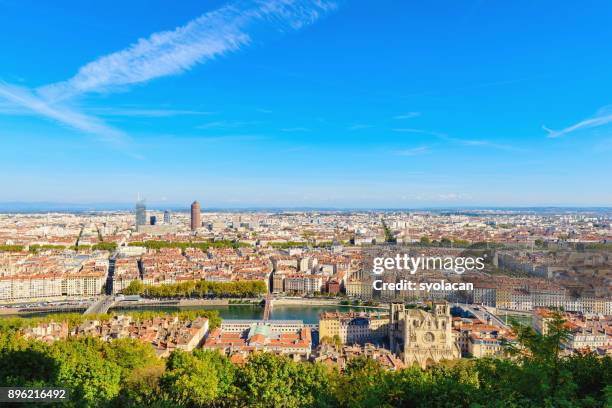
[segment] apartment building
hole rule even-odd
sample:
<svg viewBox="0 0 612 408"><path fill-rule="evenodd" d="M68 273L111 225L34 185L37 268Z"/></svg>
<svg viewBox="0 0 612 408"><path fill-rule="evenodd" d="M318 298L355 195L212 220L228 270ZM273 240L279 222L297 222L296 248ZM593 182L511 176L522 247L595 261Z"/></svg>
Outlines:
<svg viewBox="0 0 612 408"><path fill-rule="evenodd" d="M389 314L375 313L364 313L349 312L345 313L337 312L324 312L319 315L319 333L320 339L324 338L331 340L337 336L343 344L360 344L371 343L380 344L388 335Z"/></svg>

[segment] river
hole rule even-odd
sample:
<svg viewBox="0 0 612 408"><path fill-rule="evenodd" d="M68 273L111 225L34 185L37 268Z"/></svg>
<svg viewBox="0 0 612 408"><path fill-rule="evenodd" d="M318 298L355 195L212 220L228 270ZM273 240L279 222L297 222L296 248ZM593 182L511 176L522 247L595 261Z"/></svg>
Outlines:
<svg viewBox="0 0 612 408"><path fill-rule="evenodd" d="M338 305L321 306L305 305L275 305L270 312L270 320L301 320L306 324L318 324L318 317L321 312L332 311L372 311L387 312L383 309L373 309L365 307L346 306ZM163 306L155 306L139 308L140 310L174 312L181 310L217 310L222 319L263 319L264 308L256 305L228 305L226 306L185 306L181 307ZM117 313L124 311L136 310L133 308L114 308L110 311Z"/></svg>

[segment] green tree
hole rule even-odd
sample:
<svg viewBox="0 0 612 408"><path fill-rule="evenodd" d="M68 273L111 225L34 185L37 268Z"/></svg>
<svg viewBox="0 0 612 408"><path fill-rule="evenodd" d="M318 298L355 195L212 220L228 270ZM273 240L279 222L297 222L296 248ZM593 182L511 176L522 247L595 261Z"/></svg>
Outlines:
<svg viewBox="0 0 612 408"><path fill-rule="evenodd" d="M143 294L145 290L145 286L142 281L138 280L134 280L130 282L130 283L127 287L122 290L123 295L139 295Z"/></svg>
<svg viewBox="0 0 612 408"><path fill-rule="evenodd" d="M71 339L54 343L52 349L52 353L59 364L59 368L55 381L56 385L68 387L70 391L70 405L79 406L102 406L108 403L120 393L121 368L117 364L105 358L106 345L101 341L90 337L85 338Z"/></svg>
<svg viewBox="0 0 612 408"><path fill-rule="evenodd" d="M164 365L150 365L148 366L135 368L127 379L123 383L123 387L119 395L114 401L114 405L118 407L150 407L154 406L159 407L165 406L170 407L175 405L166 398L160 387L160 379L165 370Z"/></svg>
<svg viewBox="0 0 612 408"><path fill-rule="evenodd" d="M166 370L160 379L160 387L170 400L182 406L204 407L212 403L219 396L219 379L214 365L204 359L198 358L192 354L181 351L173 351L168 359Z"/></svg>
<svg viewBox="0 0 612 408"><path fill-rule="evenodd" d="M541 390L540 394L546 403L554 404L559 401L564 400L572 391L573 384L571 380L571 374L562 364L561 351L565 342L568 340L570 333L560 313L554 312L552 318L547 324L547 334L543 335L536 332L532 327L526 326L513 322L512 327L517 336L517 342L507 344L508 351L512 354L519 357L525 378L534 377L540 377L547 388Z"/></svg>
<svg viewBox="0 0 612 408"><path fill-rule="evenodd" d="M127 379L136 368L141 368L156 365L162 365L161 361L157 356L153 348L150 343L145 343L139 340L127 338L113 340L106 348L106 358L121 368L121 376L122 380Z"/></svg>
<svg viewBox="0 0 612 408"><path fill-rule="evenodd" d="M348 362L344 375L340 376L336 384L335 395L341 407L372 407L381 406L376 404L384 403L385 399L380 399L380 395L376 392L376 388L386 383L386 376L384 371L377 361L364 357L359 357Z"/></svg>
<svg viewBox="0 0 612 408"><path fill-rule="evenodd" d="M304 364L296 363L283 356L277 356L270 353L262 353L252 355L245 366L238 371L237 378L237 385L241 391L242 405L252 407L306 407L325 406L323 402L329 397L326 373L325 368L317 364Z"/></svg>
<svg viewBox="0 0 612 408"><path fill-rule="evenodd" d="M338 348L340 348L342 345L342 341L339 335L337 334L335 334L332 338L330 342Z"/></svg>

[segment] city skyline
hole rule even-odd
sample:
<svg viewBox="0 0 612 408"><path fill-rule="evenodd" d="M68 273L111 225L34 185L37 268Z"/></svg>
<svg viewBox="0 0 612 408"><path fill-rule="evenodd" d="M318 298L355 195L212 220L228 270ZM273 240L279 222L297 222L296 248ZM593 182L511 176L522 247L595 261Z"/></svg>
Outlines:
<svg viewBox="0 0 612 408"><path fill-rule="evenodd" d="M203 199L207 208L384 208L568 206L605 207L612 205L612 192L605 184L605 174L612 174L609 97L612 86L606 75L612 66L607 39L612 32L606 23L612 7L606 3L585 5L519 2L497 7L479 1L441 6L428 4L274 0L266 3L218 1L172 5L165 1L121 6L122 13L113 12L120 3L88 4L66 1L61 8L30 2L0 1L4 21L0 34L17 40L0 43L0 131L4 146L0 170L9 176L0 181L0 203L57 203L127 205L133 208L136 188L159 208L189 205L194 198Z"/></svg>

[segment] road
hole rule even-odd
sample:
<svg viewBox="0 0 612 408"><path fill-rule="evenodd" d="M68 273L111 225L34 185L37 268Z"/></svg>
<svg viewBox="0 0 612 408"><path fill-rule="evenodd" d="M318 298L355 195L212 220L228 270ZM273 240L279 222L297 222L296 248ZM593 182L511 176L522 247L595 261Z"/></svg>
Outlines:
<svg viewBox="0 0 612 408"><path fill-rule="evenodd" d="M266 297L265 302L265 306L264 311L263 320L269 320L269 318L272 306L273 299L271 294L268 294Z"/></svg>
<svg viewBox="0 0 612 408"><path fill-rule="evenodd" d="M498 327L506 329L509 328L500 318L486 309L486 307L480 305L460 304L456 304L454 305L470 313L482 321Z"/></svg>
<svg viewBox="0 0 612 408"><path fill-rule="evenodd" d="M108 312L108 310L114 305L115 301L113 296L105 296L95 302L91 305L89 307L84 313L84 315L91 314L104 314Z"/></svg>

